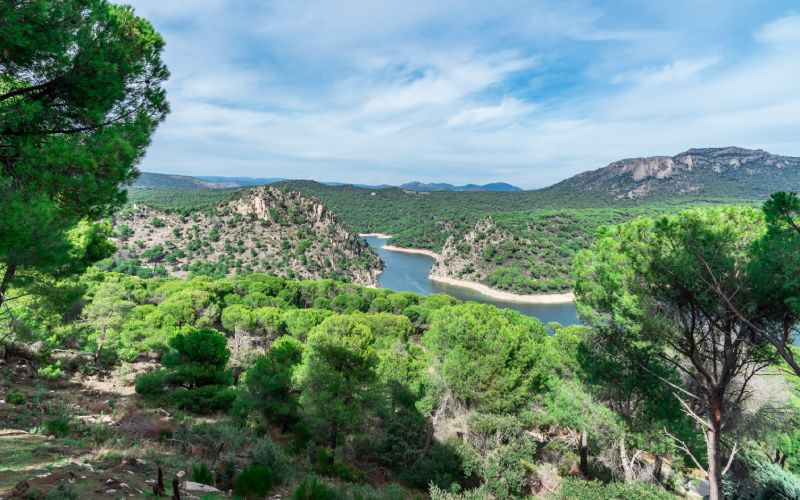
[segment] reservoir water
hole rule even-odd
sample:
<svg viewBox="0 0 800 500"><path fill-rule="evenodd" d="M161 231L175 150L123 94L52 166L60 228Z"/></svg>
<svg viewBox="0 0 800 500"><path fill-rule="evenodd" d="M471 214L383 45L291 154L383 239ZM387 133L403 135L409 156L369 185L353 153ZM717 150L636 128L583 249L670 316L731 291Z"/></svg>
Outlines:
<svg viewBox="0 0 800 500"><path fill-rule="evenodd" d="M574 303L554 304L527 304L505 301L489 297L471 289L436 282L429 279L430 270L434 263L434 259L428 255L406 253L389 250L384 247L386 239L375 237L364 237L366 241L378 254L385 264L385 268L379 277L379 287L402 291L408 291L424 295L435 293L444 293L464 301L471 301L494 305L501 308L510 308L527 315L536 317L544 323L555 321L565 326L580 323Z"/></svg>

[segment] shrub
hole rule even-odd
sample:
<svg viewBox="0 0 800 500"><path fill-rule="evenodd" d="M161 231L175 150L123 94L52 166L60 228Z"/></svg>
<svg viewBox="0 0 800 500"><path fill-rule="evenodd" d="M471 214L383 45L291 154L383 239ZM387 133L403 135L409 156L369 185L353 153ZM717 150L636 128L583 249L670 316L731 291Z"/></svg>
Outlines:
<svg viewBox="0 0 800 500"><path fill-rule="evenodd" d="M15 389L11 389L6 393L5 398L7 403L15 405L21 405L26 403L27 399L25 395L19 391Z"/></svg>
<svg viewBox="0 0 800 500"><path fill-rule="evenodd" d="M71 426L68 418L61 416L59 417L55 417L45 420L43 427L44 434L49 436L50 435L57 437L63 437L69 434Z"/></svg>
<svg viewBox="0 0 800 500"><path fill-rule="evenodd" d="M338 496L332 488L317 478L311 477L306 479L298 485L292 495L292 500L307 500L336 499Z"/></svg>
<svg viewBox="0 0 800 500"><path fill-rule="evenodd" d="M54 363L50 365L45 365L38 369L38 376L46 380L55 380L59 378L62 374L61 365L61 361L59 360Z"/></svg>
<svg viewBox="0 0 800 500"><path fill-rule="evenodd" d="M164 370L155 370L150 372L142 373L136 376L135 383L135 391L144 396L157 396L163 393L165 382L165 374Z"/></svg>
<svg viewBox="0 0 800 500"><path fill-rule="evenodd" d="M234 494L248 499L255 498L262 498L272 489L273 483L273 476L272 472L268 467L262 466L252 466L243 470L234 480Z"/></svg>
<svg viewBox="0 0 800 500"><path fill-rule="evenodd" d="M169 344L172 349L163 356L163 364L169 369L168 382L193 388L197 386L216 385L229 382L229 373L224 369L230 354L226 347L227 340L223 334L211 329L199 329L188 328L185 333L181 333L170 339Z"/></svg>
<svg viewBox="0 0 800 500"><path fill-rule="evenodd" d="M275 483L282 484L288 481L291 477L292 471L282 448L266 436L259 439L254 443L249 452L249 456L251 465L262 466L268 467L272 472Z"/></svg>
<svg viewBox="0 0 800 500"><path fill-rule="evenodd" d="M43 500L79 500L81 497L72 484L65 484L61 483L55 488L49 491Z"/></svg>
<svg viewBox="0 0 800 500"><path fill-rule="evenodd" d="M303 345L297 340L288 336L283 336L275 342L266 356L260 356L253 367L247 373L245 386L255 408L259 410L267 421L277 423L286 428L298 419L298 395L292 388L292 379L295 368L301 362Z"/></svg>
<svg viewBox="0 0 800 500"><path fill-rule="evenodd" d="M561 483L558 492L554 495L554 499L561 500L580 498L589 498L599 500L627 500L631 499L644 500L670 500L674 497L656 485L637 481L629 482L614 482L606 484L596 481L589 481L573 478L568 478Z"/></svg>
<svg viewBox="0 0 800 500"><path fill-rule="evenodd" d="M206 463L201 463L192 467L192 477L193 481L203 484L208 485L213 485L213 475L209 467Z"/></svg>
<svg viewBox="0 0 800 500"><path fill-rule="evenodd" d="M234 390L227 387L214 385L206 385L208 386L197 387L192 389L180 388L176 390L169 395L169 399L172 404L181 409L197 413L211 413L215 411L228 410L232 405L236 398L236 394Z"/></svg>

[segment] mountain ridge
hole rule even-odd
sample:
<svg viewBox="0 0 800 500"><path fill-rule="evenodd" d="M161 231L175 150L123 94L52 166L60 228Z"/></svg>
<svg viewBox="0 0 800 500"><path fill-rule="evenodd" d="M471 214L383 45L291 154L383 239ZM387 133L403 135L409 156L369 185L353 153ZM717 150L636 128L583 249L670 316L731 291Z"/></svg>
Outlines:
<svg viewBox="0 0 800 500"><path fill-rule="evenodd" d="M772 154L763 150L730 146L717 148L692 148L673 156L657 156L629 158L616 161L598 169L585 171L539 191L544 193L563 192L578 192L607 197L617 200L659 199L686 196L703 196L764 198L776 190L800 190L800 158Z"/></svg>

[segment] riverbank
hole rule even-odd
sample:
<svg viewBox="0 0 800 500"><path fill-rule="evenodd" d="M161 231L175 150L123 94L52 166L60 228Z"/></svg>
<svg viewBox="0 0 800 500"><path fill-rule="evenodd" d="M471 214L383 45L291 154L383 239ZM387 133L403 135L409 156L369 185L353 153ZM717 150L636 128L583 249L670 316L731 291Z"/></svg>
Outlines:
<svg viewBox="0 0 800 500"><path fill-rule="evenodd" d="M496 290L482 284L469 281L437 276L429 276L430 280L454 286L471 289L489 297L499 300L529 304L555 304L572 303L575 299L574 294L570 292L557 294L529 294L523 295L505 291Z"/></svg>
<svg viewBox="0 0 800 500"><path fill-rule="evenodd" d="M392 235L384 233L359 233L358 236L361 237L374 237L382 239L387 239L391 238Z"/></svg>
<svg viewBox="0 0 800 500"><path fill-rule="evenodd" d="M410 248L393 246L394 245L385 245L385 244L381 247L387 250L406 253L415 254L420 254L428 256L437 259L441 258L439 254L430 250Z"/></svg>
<svg viewBox="0 0 800 500"><path fill-rule="evenodd" d="M547 294L517 294L510 292L493 289L486 285L470 281L438 276L428 275L430 280L449 285L469 289L475 291L485 296L493 299L524 304L561 304L574 302L575 298L573 293ZM437 260L441 259L441 255L430 250L411 248L393 246L384 244L381 248L391 251L413 254L419 254L428 256ZM391 235L382 235L378 234L360 235L381 238L387 238Z"/></svg>

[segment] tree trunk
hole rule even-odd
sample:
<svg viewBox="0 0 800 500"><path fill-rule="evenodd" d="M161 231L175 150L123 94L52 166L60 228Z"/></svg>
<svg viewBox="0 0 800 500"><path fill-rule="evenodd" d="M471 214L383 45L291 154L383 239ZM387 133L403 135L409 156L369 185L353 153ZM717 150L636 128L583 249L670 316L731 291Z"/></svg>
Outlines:
<svg viewBox="0 0 800 500"><path fill-rule="evenodd" d="M722 500L721 490L722 472L720 441L720 437L722 414L722 391L718 390L711 397L711 402L708 414L708 421L709 427L706 432L708 467L709 500Z"/></svg>
<svg viewBox="0 0 800 500"><path fill-rule="evenodd" d="M97 348L95 354L94 359L96 363L100 361L99 360L103 347L104 342L106 335L106 328L108 328L104 325L102 329L102 334L99 340Z"/></svg>
<svg viewBox="0 0 800 500"><path fill-rule="evenodd" d="M662 477L663 459L661 455L655 455L655 458L653 472L653 477L658 484L662 484Z"/></svg>
<svg viewBox="0 0 800 500"><path fill-rule="evenodd" d="M626 450L624 437L621 437L619 441L619 448L621 463L622 463L623 473L625 481L634 481L634 476L632 464L629 459L627 455L627 450Z"/></svg>
<svg viewBox="0 0 800 500"><path fill-rule="evenodd" d="M329 444L330 450L330 454L328 458L328 465L334 465L335 457L335 453L337 445L338 435L338 423L333 421L331 428L331 432Z"/></svg>
<svg viewBox="0 0 800 500"><path fill-rule="evenodd" d="M17 264L12 262L7 264L3 277L2 282L0 282L0 306L4 303L5 299L5 295L15 274L17 268Z"/></svg>
<svg viewBox="0 0 800 500"><path fill-rule="evenodd" d="M579 445L580 466L580 470L582 474L586 477L588 477L588 433L585 429L581 431Z"/></svg>

